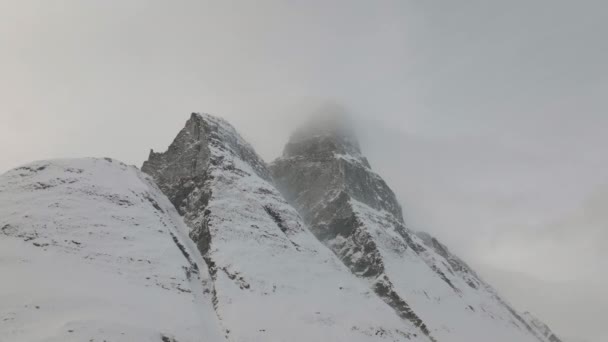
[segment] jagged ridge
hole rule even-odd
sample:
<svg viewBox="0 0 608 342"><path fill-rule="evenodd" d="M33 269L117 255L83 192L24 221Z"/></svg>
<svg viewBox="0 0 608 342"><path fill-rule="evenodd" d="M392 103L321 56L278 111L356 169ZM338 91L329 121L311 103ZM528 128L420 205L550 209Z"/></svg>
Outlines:
<svg viewBox="0 0 608 342"><path fill-rule="evenodd" d="M151 174L192 228L191 235L208 264L214 280L216 310L230 340L279 340L304 341L334 339L344 341L427 341L414 326L398 319L387 305L369 291L368 287L349 272L335 256L310 233L295 210L287 203L273 184L268 170L262 160L226 121L204 114L193 114L165 153L152 153L141 169Z"/></svg>

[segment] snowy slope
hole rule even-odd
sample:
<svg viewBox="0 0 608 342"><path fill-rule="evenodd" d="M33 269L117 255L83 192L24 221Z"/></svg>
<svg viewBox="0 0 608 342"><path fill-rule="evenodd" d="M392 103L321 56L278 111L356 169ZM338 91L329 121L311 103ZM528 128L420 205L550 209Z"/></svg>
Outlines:
<svg viewBox="0 0 608 342"><path fill-rule="evenodd" d="M0 275L0 342L34 341L145 341L156 342L179 341L225 341L211 302L208 270L186 232L187 228L169 201L147 177L135 168L110 159L74 159L36 162L10 171L0 176Z"/></svg>
<svg viewBox="0 0 608 342"><path fill-rule="evenodd" d="M442 255L441 251L428 245L405 226L400 207L394 194L382 179L371 168L366 158L362 155L354 133L338 123L326 121L319 124L315 122L296 131L284 151L284 155L271 165L275 181L290 203L296 207L317 237L336 253L354 274L369 281L373 290L395 309L400 316L418 325L432 338L438 341L461 342L482 341L505 342L546 342L546 338L531 326L468 267L450 254Z"/></svg>
<svg viewBox="0 0 608 342"><path fill-rule="evenodd" d="M230 341L429 341L415 326L395 315L393 310L371 291L368 284L352 275L333 253L319 242L305 226L296 211L283 198L271 181L270 174L263 161L226 121L203 114L193 114L165 153L151 152L149 160L144 163L142 170L151 175L171 200L192 230L191 235L202 253L213 276L215 308Z"/></svg>

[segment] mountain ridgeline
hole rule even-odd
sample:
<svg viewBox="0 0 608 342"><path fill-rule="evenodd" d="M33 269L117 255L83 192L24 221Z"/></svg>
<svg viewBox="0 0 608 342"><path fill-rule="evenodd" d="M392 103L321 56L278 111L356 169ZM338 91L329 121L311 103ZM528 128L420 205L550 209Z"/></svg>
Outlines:
<svg viewBox="0 0 608 342"><path fill-rule="evenodd" d="M165 152L151 152L140 170L110 159L60 160L29 164L0 176L0 267L14 276L0 285L0 293L9 293L11 300L0 307L4 321L0 333L14 341L142 341L159 342L230 341L239 342L310 341L403 342L562 342L546 325L528 313L520 314L472 269L433 236L408 228L395 194L364 157L353 129L336 115L313 121L294 132L280 157L268 165L228 122L212 116L194 112ZM18 285L35 279L37 283L50 284L43 291Z"/></svg>
<svg viewBox="0 0 608 342"><path fill-rule="evenodd" d="M434 238L426 233L412 231L406 227L401 208L394 194L383 179L371 169L369 162L362 154L354 132L340 118L313 122L295 132L285 148L283 155L270 165L275 182L286 198L300 213L315 236L334 252L355 275L368 281L370 288L404 319L413 323L432 340L453 341L546 341L545 334L525 320L467 265Z"/></svg>

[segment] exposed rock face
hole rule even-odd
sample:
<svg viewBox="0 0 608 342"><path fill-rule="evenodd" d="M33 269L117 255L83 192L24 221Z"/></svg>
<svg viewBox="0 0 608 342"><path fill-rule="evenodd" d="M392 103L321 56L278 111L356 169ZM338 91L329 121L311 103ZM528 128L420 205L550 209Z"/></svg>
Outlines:
<svg viewBox="0 0 608 342"><path fill-rule="evenodd" d="M314 121L296 131L284 149L283 157L276 161L272 166L275 175L279 181L287 177L297 177L297 181L289 183L288 195L306 193L298 199L298 208L306 212L305 218L311 216L310 212L317 212L315 199L325 197L328 191L335 196L344 191L348 196L377 210L386 210L399 221L403 221L401 208L394 194L381 177L371 171L369 162L362 154L354 130L342 116L331 116L320 121ZM294 164L304 164L318 166L297 170L290 167Z"/></svg>
<svg viewBox="0 0 608 342"><path fill-rule="evenodd" d="M354 134L332 119L321 124L314 122L297 131L287 145L282 156L271 165L274 180L287 199L301 214L313 233L339 257L354 274L369 281L372 289L402 317L416 325L430 337L440 341L547 341L533 329L464 263L452 255L441 244L427 244L405 226L401 209L394 194L384 181L371 168L368 161L362 154Z"/></svg>
<svg viewBox="0 0 608 342"><path fill-rule="evenodd" d="M113 159L85 159L41 161L22 166L0 176L0 301L0 340L13 342L28 341L140 341L159 342L163 336L172 341L189 342L204 340L211 342L225 341L209 295L210 278L206 265L188 235L188 229L170 202L148 177L135 168Z"/></svg>
<svg viewBox="0 0 608 342"><path fill-rule="evenodd" d="M271 181L270 173L262 160L227 122L205 114L193 114L165 153L152 153L141 169L153 177L192 229L191 236L205 259L213 276L215 308L229 339L236 341L318 341L326 340L347 341L429 341L416 327L398 318L390 307L371 292L366 284L352 275L337 258L310 233L296 211L287 203Z"/></svg>

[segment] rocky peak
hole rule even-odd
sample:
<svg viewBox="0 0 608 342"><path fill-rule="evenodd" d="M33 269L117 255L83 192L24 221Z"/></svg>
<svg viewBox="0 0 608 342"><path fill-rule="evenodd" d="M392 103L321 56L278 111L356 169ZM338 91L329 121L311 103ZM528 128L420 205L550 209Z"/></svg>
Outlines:
<svg viewBox="0 0 608 342"><path fill-rule="evenodd" d="M336 155L345 155L354 158L361 158L368 167L370 165L361 154L360 146L355 131L354 124L351 117L343 111L339 109L329 109L329 110L321 112L311 118L306 124L302 126L294 132L284 150L283 157L299 157L318 160L330 158Z"/></svg>
<svg viewBox="0 0 608 342"><path fill-rule="evenodd" d="M387 211L403 223L402 211L395 195L383 179L373 171L366 157L362 154L352 119L342 111L334 110L315 116L306 124L295 131L285 148L282 157L273 162L271 168L275 179L280 189L284 184L290 187L285 193L288 199L294 203L299 202L293 196L305 191L314 195L308 197L317 199L324 196L326 200L339 197L342 192L350 197L375 209ZM308 218L307 211L314 207L315 203L302 202L299 210L304 211L304 217ZM298 174L292 173L295 169L299 170Z"/></svg>
<svg viewBox="0 0 608 342"><path fill-rule="evenodd" d="M179 133L165 153L157 153L151 150L149 158L142 166L143 171L157 177L168 177L172 179L164 179L161 183L199 174L208 168L209 163L216 164L224 160L230 163L232 159L239 159L250 165L257 175L269 181L270 176L263 160L256 154L254 150L237 132L234 127L224 120L208 114L192 113L184 128Z"/></svg>
<svg viewBox="0 0 608 342"><path fill-rule="evenodd" d="M143 163L142 171L152 176L161 189L171 200L179 212L189 220L188 213L192 214L200 206L205 204L211 194L200 190L205 182L213 178L215 173L220 173L224 171L231 174L244 176L254 174L267 181L271 178L268 170L262 158L258 156L254 150L238 133L233 126L224 120L207 114L192 113L184 128L180 131L165 153L158 153L151 151L148 160ZM196 196L191 196L192 191L196 191Z"/></svg>

